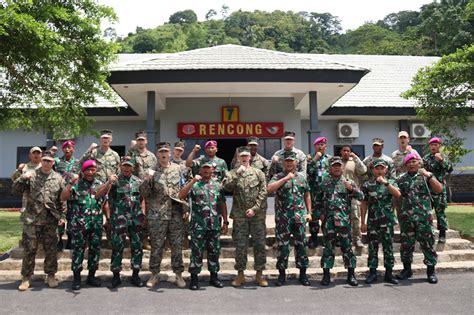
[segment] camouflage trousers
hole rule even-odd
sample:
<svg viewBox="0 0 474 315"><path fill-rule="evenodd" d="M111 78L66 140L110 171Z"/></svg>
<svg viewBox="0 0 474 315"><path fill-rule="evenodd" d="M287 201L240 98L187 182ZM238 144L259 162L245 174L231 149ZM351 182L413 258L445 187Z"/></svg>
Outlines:
<svg viewBox="0 0 474 315"><path fill-rule="evenodd" d="M300 269L309 267L309 260L307 254L305 235L305 223L289 223L287 218L276 218L276 239L278 247L278 254L276 268L280 270L287 269L288 267L288 260L290 252L290 238L293 234L296 267Z"/></svg>
<svg viewBox="0 0 474 315"><path fill-rule="evenodd" d="M265 242L266 236L266 228L265 219L243 219L233 220L233 224L232 237L236 247L235 256L235 269L242 271L246 269L247 263L247 254L249 242L249 234L251 237L253 242L254 260L254 269L258 271L265 270L266 260Z"/></svg>
<svg viewBox="0 0 474 315"><path fill-rule="evenodd" d="M350 214L352 229L352 239L354 242L362 240L361 228L360 201L353 199L351 201L351 216Z"/></svg>
<svg viewBox="0 0 474 315"><path fill-rule="evenodd" d="M382 244L384 259L384 268L393 268L394 264L393 243L394 227L390 224L385 224L382 226L374 224L369 221L368 224L368 242L369 240L368 249L368 268L378 268L378 256L379 244Z"/></svg>
<svg viewBox="0 0 474 315"><path fill-rule="evenodd" d="M84 253L87 246L88 250L88 270L94 271L98 269L98 267L100 256L100 252L102 237L102 215L94 221L87 222L87 226L83 220L73 221L68 221L71 225L72 249L72 257L71 270L74 272L83 270Z"/></svg>
<svg viewBox="0 0 474 315"><path fill-rule="evenodd" d="M33 275L35 266L35 259L39 242L41 242L45 253L44 266L44 272L47 274L55 274L58 268L57 253L56 247L58 240L56 232L57 226L57 224L41 225L23 224L22 243L24 249L23 256L21 274L23 277Z"/></svg>
<svg viewBox="0 0 474 315"><path fill-rule="evenodd" d="M413 254L415 247L415 243L417 240L424 255L424 264L428 266L435 266L437 262L437 254L434 248L434 244L435 240L432 225L432 219L424 221L417 221L411 218L410 214L406 213L401 213L400 217L401 247L400 251L401 255L401 259L403 263L411 263L413 259Z"/></svg>
<svg viewBox="0 0 474 315"><path fill-rule="evenodd" d="M309 230L311 234L317 236L318 232L319 234L320 227L320 223L319 218L321 214L320 208L321 206L316 205L316 203L313 199L313 203L314 207L311 213L312 217L312 221L310 222L309 223ZM315 241L317 240L312 240Z"/></svg>
<svg viewBox="0 0 474 315"><path fill-rule="evenodd" d="M148 224L150 233L151 247L151 254L149 262L149 268L152 273L159 273L164 249L165 247L165 241L168 240L171 248L171 260L173 272L183 272L184 268L182 250L183 239L185 230L185 225L181 212L175 213L174 211L171 220L148 219Z"/></svg>
<svg viewBox="0 0 474 315"><path fill-rule="evenodd" d="M323 242L324 246L323 253L321 260L321 267L324 268L330 269L334 266L335 256L334 250L336 246L337 240L339 240L343 258L345 267L348 268L356 268L356 258L352 250L352 241L351 226L336 226L334 221L334 217L330 216L325 221L323 224Z"/></svg>
<svg viewBox="0 0 474 315"><path fill-rule="evenodd" d="M143 255L143 246L142 237L143 225L137 225L131 220L127 220L122 216L114 220L111 219L111 242L112 246L111 267L111 271L114 272L121 271L122 267L122 261L127 235L130 240L131 254L131 269L140 269L141 267Z"/></svg>
<svg viewBox="0 0 474 315"><path fill-rule="evenodd" d="M71 235L71 228L69 223L71 219L71 214L72 212L69 206L69 203L65 204L62 209L67 211L63 211L66 215L65 222L62 224L58 225L57 230L58 237L61 237L65 232L66 230L68 235Z"/></svg>
<svg viewBox="0 0 474 315"><path fill-rule="evenodd" d="M201 272L203 264L203 258L204 250L207 250L207 256L208 270L211 272L218 272L220 269L219 259L220 253L220 230L213 230L202 227L197 230L195 225L190 228L191 241L190 245L191 249L191 254L189 268L189 273L194 274L198 274Z"/></svg>
<svg viewBox="0 0 474 315"><path fill-rule="evenodd" d="M443 192L439 194L436 194L432 193L433 201L434 201L433 206L434 210L435 210L437 221L437 229L440 230L447 230L448 228L448 222L446 216L445 211L447 207L447 196L446 189L447 188L443 187Z"/></svg>

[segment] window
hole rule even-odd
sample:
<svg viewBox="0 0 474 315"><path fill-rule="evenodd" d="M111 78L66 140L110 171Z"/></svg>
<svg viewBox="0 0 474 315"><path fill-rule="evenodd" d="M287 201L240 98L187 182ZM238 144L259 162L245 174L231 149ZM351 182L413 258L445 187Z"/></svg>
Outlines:
<svg viewBox="0 0 474 315"><path fill-rule="evenodd" d="M413 147L412 148L416 150L422 158L424 157L425 153L425 149L427 148L425 144L409 144Z"/></svg>
<svg viewBox="0 0 474 315"><path fill-rule="evenodd" d="M364 159L365 155L365 146L363 145L350 145L352 149L352 150L360 159ZM334 149L333 154L334 156L338 156L342 155L340 153L341 148L345 145L334 145Z"/></svg>
<svg viewBox="0 0 474 315"><path fill-rule="evenodd" d="M273 139L267 138L269 139L261 139L259 140L258 153L259 154L265 158L270 160L274 153L279 150L281 149L281 139Z"/></svg>
<svg viewBox="0 0 474 315"><path fill-rule="evenodd" d="M29 153L30 149L34 146L29 146L27 147L17 147L17 158L16 160L17 164L16 164L17 166L22 163L28 163L29 161ZM43 152L47 149L45 148L47 147L44 146L40 147Z"/></svg>
<svg viewBox="0 0 474 315"><path fill-rule="evenodd" d="M117 152L120 157L126 156L125 155L126 151L125 148L126 148L125 146L121 146L117 145L118 146L110 146L111 149Z"/></svg>

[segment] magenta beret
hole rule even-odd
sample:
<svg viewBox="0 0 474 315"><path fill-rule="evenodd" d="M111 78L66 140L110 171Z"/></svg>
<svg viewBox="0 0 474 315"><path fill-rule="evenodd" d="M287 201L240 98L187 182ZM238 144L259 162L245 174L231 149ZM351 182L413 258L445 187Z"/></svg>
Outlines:
<svg viewBox="0 0 474 315"><path fill-rule="evenodd" d="M93 160L86 160L83 164L81 168L82 173L83 172L89 168L92 167L96 167L97 165L95 161Z"/></svg>

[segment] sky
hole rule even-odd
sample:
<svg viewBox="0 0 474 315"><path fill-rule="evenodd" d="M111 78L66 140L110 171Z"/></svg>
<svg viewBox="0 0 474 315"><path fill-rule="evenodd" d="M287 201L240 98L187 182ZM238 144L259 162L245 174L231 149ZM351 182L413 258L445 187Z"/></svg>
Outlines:
<svg viewBox="0 0 474 315"><path fill-rule="evenodd" d="M340 18L343 31L356 28L367 22L382 19L388 14L404 10L418 10L423 5L434 1L431 0L173 0L99 0L99 3L113 7L119 18L119 22L114 25L104 25L104 29L108 26L115 27L118 36L125 36L130 32L135 32L136 27L150 28L158 26L168 21L170 15L178 11L192 9L197 15L200 21L205 20L206 13L211 9L217 10L219 18L222 5L226 4L229 8L229 13L241 9L245 11L261 10L270 12L274 10L291 11L297 12L302 11L323 13L328 12Z"/></svg>

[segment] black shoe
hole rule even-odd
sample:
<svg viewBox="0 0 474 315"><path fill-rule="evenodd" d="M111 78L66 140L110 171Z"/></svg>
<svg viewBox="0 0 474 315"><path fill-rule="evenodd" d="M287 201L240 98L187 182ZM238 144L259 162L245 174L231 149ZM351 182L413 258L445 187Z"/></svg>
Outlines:
<svg viewBox="0 0 474 315"><path fill-rule="evenodd" d="M433 266L427 266L427 272L428 282L431 284L436 284L438 281L435 271L435 267Z"/></svg>
<svg viewBox="0 0 474 315"><path fill-rule="evenodd" d="M358 286L358 282L355 277L354 272L354 268L348 268L348 273L346 282L350 285L353 286Z"/></svg>
<svg viewBox="0 0 474 315"><path fill-rule="evenodd" d="M311 234L309 238L307 243L307 247L311 249L317 248L318 244L318 237L317 233L313 232L311 232Z"/></svg>
<svg viewBox="0 0 474 315"><path fill-rule="evenodd" d="M199 288L199 282L198 275L196 274L191 274L191 279L189 287L190 290L198 290Z"/></svg>
<svg viewBox="0 0 474 315"><path fill-rule="evenodd" d="M302 268L301 270L300 268L299 281L303 286L310 286L310 282L306 274L306 268Z"/></svg>
<svg viewBox="0 0 474 315"><path fill-rule="evenodd" d="M438 242L441 243L446 243L446 230L442 229L440 230L439 231L439 238Z"/></svg>
<svg viewBox="0 0 474 315"><path fill-rule="evenodd" d="M286 280L286 273L285 269L280 269L279 271L279 275L276 283L274 284L277 286L283 286L281 285L285 284Z"/></svg>
<svg viewBox="0 0 474 315"><path fill-rule="evenodd" d="M61 238L62 237L58 235L58 238L59 240L57 244L57 250L58 252L62 252L64 248L63 242Z"/></svg>
<svg viewBox="0 0 474 315"><path fill-rule="evenodd" d="M395 277L400 280L405 280L412 277L413 273L412 272L411 266L411 262L407 263L403 263L404 267L404 269Z"/></svg>
<svg viewBox="0 0 474 315"><path fill-rule="evenodd" d="M74 271L73 274L73 278L72 289L75 290L80 290L81 288L81 272L79 271Z"/></svg>
<svg viewBox="0 0 474 315"><path fill-rule="evenodd" d="M142 280L139 276L139 269L133 269L132 277L131 279L131 283L137 287L142 287L144 286L144 282Z"/></svg>
<svg viewBox="0 0 474 315"><path fill-rule="evenodd" d="M384 282L386 282L392 284L399 284L399 281L395 279L395 277L393 275L392 268L386 268L384 278Z"/></svg>
<svg viewBox="0 0 474 315"><path fill-rule="evenodd" d="M89 273L86 282L89 285L95 287L100 287L101 285L102 284L100 279L96 277L95 276L95 270L89 270Z"/></svg>
<svg viewBox="0 0 474 315"><path fill-rule="evenodd" d="M368 285L369 284L376 282L378 279L377 275L377 271L376 268L370 268L370 270L368 276L367 276L365 281Z"/></svg>
<svg viewBox="0 0 474 315"><path fill-rule="evenodd" d="M109 289L113 289L118 287L121 283L120 274L120 272L113 272L113 277L111 282L108 287Z"/></svg>
<svg viewBox="0 0 474 315"><path fill-rule="evenodd" d="M210 284L215 287L218 288L223 288L223 284L218 278L218 276L216 272L211 272Z"/></svg>
<svg viewBox="0 0 474 315"><path fill-rule="evenodd" d="M331 282L330 275L330 270L328 268L324 268L323 271L323 277L320 283L324 286L328 286Z"/></svg>

